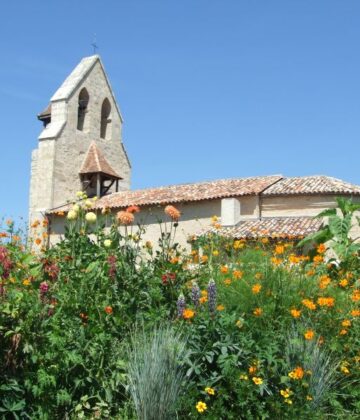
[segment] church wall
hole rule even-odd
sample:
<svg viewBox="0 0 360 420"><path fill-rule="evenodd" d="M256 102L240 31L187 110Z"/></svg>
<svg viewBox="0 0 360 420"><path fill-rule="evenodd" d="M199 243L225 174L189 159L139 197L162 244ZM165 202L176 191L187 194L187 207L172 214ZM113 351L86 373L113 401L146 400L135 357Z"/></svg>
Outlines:
<svg viewBox="0 0 360 420"><path fill-rule="evenodd" d="M261 201L261 217L273 217L306 216L315 216L323 210L330 208L336 207L335 196L331 195L319 195L297 196L284 196L272 197L262 196Z"/></svg>

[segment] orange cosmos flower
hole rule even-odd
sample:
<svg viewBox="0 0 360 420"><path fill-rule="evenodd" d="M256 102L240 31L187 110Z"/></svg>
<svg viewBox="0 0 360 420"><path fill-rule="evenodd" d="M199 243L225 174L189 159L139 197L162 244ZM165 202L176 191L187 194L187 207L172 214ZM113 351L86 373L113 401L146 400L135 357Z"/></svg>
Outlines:
<svg viewBox="0 0 360 420"><path fill-rule="evenodd" d="M330 284L331 280L329 276L325 275L324 275L320 277L319 281L319 285L320 289L324 289Z"/></svg>
<svg viewBox="0 0 360 420"><path fill-rule="evenodd" d="M261 285L257 283L258 284L256 284L252 287L252 291L254 294L258 294L261 290L262 286Z"/></svg>
<svg viewBox="0 0 360 420"><path fill-rule="evenodd" d="M227 266L221 266L220 268L220 272L224 274L227 274L229 270Z"/></svg>
<svg viewBox="0 0 360 420"><path fill-rule="evenodd" d="M116 217L119 223L124 225L128 225L132 224L134 220L134 214L126 211L119 211Z"/></svg>
<svg viewBox="0 0 360 420"><path fill-rule="evenodd" d="M263 244L268 244L269 243L269 239L267 238L262 238L261 241Z"/></svg>
<svg viewBox="0 0 360 420"><path fill-rule="evenodd" d="M355 310L357 309L351 311L351 315L355 317L359 317L360 315L360 310Z"/></svg>
<svg viewBox="0 0 360 420"><path fill-rule="evenodd" d="M229 286L232 282L230 278L226 278L224 281L224 284L227 286Z"/></svg>
<svg viewBox="0 0 360 420"><path fill-rule="evenodd" d="M281 258L273 257L272 256L271 261L275 266L281 265L280 264L282 263L282 259Z"/></svg>
<svg viewBox="0 0 360 420"><path fill-rule="evenodd" d="M301 314L301 310L296 310L298 309L293 308L290 312L293 317L295 318L299 318Z"/></svg>
<svg viewBox="0 0 360 420"><path fill-rule="evenodd" d="M183 311L183 318L186 319L190 319L194 317L195 313L196 312L191 309L188 308Z"/></svg>
<svg viewBox="0 0 360 420"><path fill-rule="evenodd" d="M326 248L324 244L319 244L317 248L317 252L320 254L323 254L326 250Z"/></svg>
<svg viewBox="0 0 360 420"><path fill-rule="evenodd" d="M234 270L233 273L234 278L237 279L241 279L243 275L243 272L239 270Z"/></svg>
<svg viewBox="0 0 360 420"><path fill-rule="evenodd" d="M290 372L289 372L288 376L293 379L298 380L302 379L304 375L304 371L302 367L298 366L297 367Z"/></svg>
<svg viewBox="0 0 360 420"><path fill-rule="evenodd" d="M263 311L262 309L258 307L259 308L255 308L253 312L254 315L257 316L261 316L263 312Z"/></svg>
<svg viewBox="0 0 360 420"><path fill-rule="evenodd" d="M345 335L349 332L345 329L342 329L339 334L341 335Z"/></svg>
<svg viewBox="0 0 360 420"><path fill-rule="evenodd" d="M334 298L330 297L320 297L317 300L317 304L318 302L319 306L325 306L330 307L334 306Z"/></svg>
<svg viewBox="0 0 360 420"><path fill-rule="evenodd" d="M180 211L175 207L171 205L167 205L164 210L165 214L169 216L173 221L178 221L181 215Z"/></svg>
<svg viewBox="0 0 360 420"><path fill-rule="evenodd" d="M275 253L279 255L283 254L285 250L285 247L282 245L277 245L275 248Z"/></svg>
<svg viewBox="0 0 360 420"><path fill-rule="evenodd" d="M303 301L302 299L302 304L306 307L311 310L315 310L316 309L316 305L312 300L308 299L304 299Z"/></svg>
<svg viewBox="0 0 360 420"><path fill-rule="evenodd" d="M351 321L347 319L345 320L343 320L341 324L343 327L350 327L351 325Z"/></svg>
<svg viewBox="0 0 360 420"><path fill-rule="evenodd" d="M199 298L199 300L200 304L203 304L207 302L208 300L207 296L203 296Z"/></svg>
<svg viewBox="0 0 360 420"><path fill-rule="evenodd" d="M313 330L309 329L311 330L307 330L304 334L304 338L307 340L311 340L313 339L315 334Z"/></svg>
<svg viewBox="0 0 360 420"><path fill-rule="evenodd" d="M36 238L34 242L35 242L36 245L40 245L42 241L41 240L40 238Z"/></svg>
<svg viewBox="0 0 360 420"><path fill-rule="evenodd" d="M104 309L107 314L112 314L113 312L113 310L111 306L106 306Z"/></svg>
<svg viewBox="0 0 360 420"><path fill-rule="evenodd" d="M322 255L316 255L315 257L314 255L313 262L317 264L323 262L324 259Z"/></svg>
<svg viewBox="0 0 360 420"><path fill-rule="evenodd" d="M352 301L356 302L360 300L360 289L355 289L352 294L351 299Z"/></svg>

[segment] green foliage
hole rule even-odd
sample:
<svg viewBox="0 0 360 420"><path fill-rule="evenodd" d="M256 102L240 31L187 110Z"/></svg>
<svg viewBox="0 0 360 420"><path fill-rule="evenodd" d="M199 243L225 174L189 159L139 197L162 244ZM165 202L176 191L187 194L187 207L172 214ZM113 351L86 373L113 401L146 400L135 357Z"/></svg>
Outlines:
<svg viewBox="0 0 360 420"><path fill-rule="evenodd" d="M267 241L233 241L214 234L195 241L192 253L182 250L176 242L176 221L161 226L161 235L157 248L143 241L144 229L140 226L118 226L109 215L98 215L97 220L86 219L86 205L81 204L67 228L65 237L53 247L33 256L24 247L11 222L0 239L0 418L73 419L198 418L213 419L330 418L356 418L360 415L359 394L360 366L360 297L358 244L349 234L358 206L339 199L340 211L332 209L321 214L329 219L323 230L301 242L322 244L327 241L328 255L322 245L312 249L309 255L299 255L299 250L289 240ZM336 254L337 264L333 264L332 252Z"/></svg>

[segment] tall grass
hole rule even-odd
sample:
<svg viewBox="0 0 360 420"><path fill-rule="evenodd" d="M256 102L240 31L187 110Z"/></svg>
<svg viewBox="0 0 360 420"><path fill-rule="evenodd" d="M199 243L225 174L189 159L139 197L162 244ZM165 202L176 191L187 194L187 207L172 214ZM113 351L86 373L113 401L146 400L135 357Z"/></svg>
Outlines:
<svg viewBox="0 0 360 420"><path fill-rule="evenodd" d="M131 343L128 349L128 367L129 391L134 403L137 415L139 420L163 420L175 417L176 404L181 388L185 373L182 363L186 354L186 341L182 334L169 327L160 326L154 329L151 334L147 333L143 330L135 332L131 340Z"/></svg>

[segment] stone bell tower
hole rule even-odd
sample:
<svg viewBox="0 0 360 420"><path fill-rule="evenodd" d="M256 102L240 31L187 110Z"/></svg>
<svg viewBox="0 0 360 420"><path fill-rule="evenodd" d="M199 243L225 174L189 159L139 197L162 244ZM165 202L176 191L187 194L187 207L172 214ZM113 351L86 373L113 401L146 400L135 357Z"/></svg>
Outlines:
<svg viewBox="0 0 360 420"><path fill-rule="evenodd" d="M75 193L80 190L87 192L89 196L109 194L116 191L129 189L131 168L121 137L123 120L99 55L83 58L52 97L46 109L37 116L43 124L43 129L38 139L38 146L32 153L30 192L30 222L35 219L42 218L46 211L60 206L75 198Z"/></svg>

